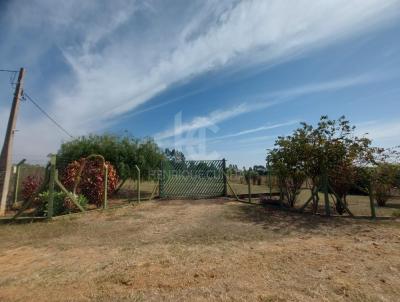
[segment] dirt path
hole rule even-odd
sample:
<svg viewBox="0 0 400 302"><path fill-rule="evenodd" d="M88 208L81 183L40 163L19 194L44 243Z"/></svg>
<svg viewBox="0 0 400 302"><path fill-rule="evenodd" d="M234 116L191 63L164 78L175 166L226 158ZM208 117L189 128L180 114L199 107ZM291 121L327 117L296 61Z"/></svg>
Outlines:
<svg viewBox="0 0 400 302"><path fill-rule="evenodd" d="M94 212L52 222L27 225L0 226L0 301L255 301L397 301L400 296L400 222L366 222L347 219L330 219L276 212L253 206L220 200L176 201L143 203L139 206L123 208L102 213Z"/></svg>

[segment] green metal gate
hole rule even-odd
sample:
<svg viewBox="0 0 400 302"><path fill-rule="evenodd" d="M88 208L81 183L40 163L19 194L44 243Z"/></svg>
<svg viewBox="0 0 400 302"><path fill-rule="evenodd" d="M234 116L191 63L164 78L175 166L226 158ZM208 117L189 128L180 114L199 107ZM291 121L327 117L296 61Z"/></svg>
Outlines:
<svg viewBox="0 0 400 302"><path fill-rule="evenodd" d="M160 179L160 198L205 198L225 196L227 192L227 183L225 171L226 169L225 159L221 160L206 160L192 161L188 160L182 161L165 161L162 163Z"/></svg>

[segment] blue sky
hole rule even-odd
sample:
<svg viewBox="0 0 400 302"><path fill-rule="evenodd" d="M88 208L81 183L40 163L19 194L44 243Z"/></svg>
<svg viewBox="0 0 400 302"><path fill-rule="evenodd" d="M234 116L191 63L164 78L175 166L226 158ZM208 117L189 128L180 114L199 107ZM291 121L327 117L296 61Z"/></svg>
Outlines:
<svg viewBox="0 0 400 302"><path fill-rule="evenodd" d="M92 133L128 133L138 137L153 136L162 147L175 147L184 151L188 157L197 159L226 158L228 162L246 166L265 163L266 149L272 147L276 136L290 133L302 120L314 124L321 114L336 118L344 114L357 126L359 134L367 132L376 145L390 147L400 144L400 1L383 0L335 1L143 1L52 1L48 0L4 1L0 2L0 69L27 68L25 90L74 136ZM61 142L70 139L27 102L22 102L15 140L15 159L43 160L48 153L56 151ZM4 135L12 93L7 74L0 73L0 137Z"/></svg>

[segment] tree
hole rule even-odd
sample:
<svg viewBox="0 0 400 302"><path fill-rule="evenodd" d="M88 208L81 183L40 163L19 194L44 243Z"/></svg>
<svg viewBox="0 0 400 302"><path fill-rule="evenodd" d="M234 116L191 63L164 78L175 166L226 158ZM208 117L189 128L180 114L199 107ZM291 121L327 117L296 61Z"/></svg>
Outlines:
<svg viewBox="0 0 400 302"><path fill-rule="evenodd" d="M110 195L116 190L118 181L118 176L116 171L113 166L102 158L83 158L79 160L71 162L66 168L62 176L62 182L66 188L73 192L73 194L82 194L87 198L89 202L97 205L97 207L102 206L104 199L105 181L104 166L106 166L108 171L107 178L107 193Z"/></svg>
<svg viewBox="0 0 400 302"><path fill-rule="evenodd" d="M265 166L259 165L254 165L253 167L253 171L257 172L258 175L263 176L261 175L265 175L267 174L267 170Z"/></svg>
<svg viewBox="0 0 400 302"><path fill-rule="evenodd" d="M128 178L137 179L137 173L134 165L138 165L141 170L142 178L145 179L149 177L151 170L158 170L161 162L164 158L164 154L151 137L140 140L133 137L112 135L104 134L106 135L95 135L83 136L62 144L57 155L57 164L59 169L63 171L69 163L75 161L93 154L97 154L101 155L115 167L121 180L120 187Z"/></svg>
<svg viewBox="0 0 400 302"><path fill-rule="evenodd" d="M346 197L347 193L357 177L357 167L364 165L371 165L374 161L374 155L381 150L371 147L371 141L365 137L359 137L355 135L355 127L343 116L336 120L331 120L326 116L321 116L320 120L316 127L305 123L301 123L302 127L295 130L291 136L279 137L275 143L275 148L269 155L273 172L277 175L281 187L288 200L289 205L293 206L302 184L307 179L311 180L313 193L317 188L328 190L327 184L336 194L336 208L339 213L343 213L346 208ZM315 212L318 205L318 194L313 200Z"/></svg>
<svg viewBox="0 0 400 302"><path fill-rule="evenodd" d="M301 187L306 177L305 168L304 164L306 145L302 136L296 133L292 136L282 137L278 138L275 144L276 148L269 154L271 168L278 180L278 183L281 190L281 194L285 196L290 207L293 207L295 203Z"/></svg>
<svg viewBox="0 0 400 302"><path fill-rule="evenodd" d="M185 160L185 156L182 152L175 149L172 149L166 148L164 152L165 155L168 160L176 162L184 162Z"/></svg>
<svg viewBox="0 0 400 302"><path fill-rule="evenodd" d="M388 200L392 194L392 190L396 187L398 187L398 179L400 170L398 165L387 163L381 163L371 171L371 186L373 191L373 195L376 201L379 206L385 206Z"/></svg>

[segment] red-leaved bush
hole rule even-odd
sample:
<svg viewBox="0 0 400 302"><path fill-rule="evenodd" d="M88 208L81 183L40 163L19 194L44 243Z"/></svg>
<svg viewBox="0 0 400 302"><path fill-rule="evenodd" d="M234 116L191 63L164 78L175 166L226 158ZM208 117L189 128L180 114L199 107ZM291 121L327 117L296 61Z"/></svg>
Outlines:
<svg viewBox="0 0 400 302"><path fill-rule="evenodd" d="M34 175L29 175L23 180L22 185L22 196L24 201L27 201L35 192L38 189L42 182L43 181L41 177Z"/></svg>
<svg viewBox="0 0 400 302"><path fill-rule="evenodd" d="M84 195L88 199L89 203L96 204L98 207L102 205L104 196L104 167L101 159L97 158L87 160L83 158L77 161L70 163L66 168L63 174L62 182L67 189L71 191L73 190L81 168L84 165L78 185L75 193ZM118 182L118 176L115 168L109 162L105 162L105 164L108 168L108 194L111 195L116 189Z"/></svg>

